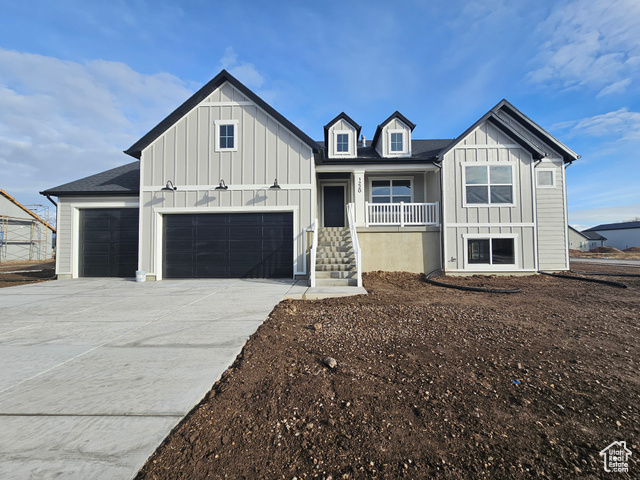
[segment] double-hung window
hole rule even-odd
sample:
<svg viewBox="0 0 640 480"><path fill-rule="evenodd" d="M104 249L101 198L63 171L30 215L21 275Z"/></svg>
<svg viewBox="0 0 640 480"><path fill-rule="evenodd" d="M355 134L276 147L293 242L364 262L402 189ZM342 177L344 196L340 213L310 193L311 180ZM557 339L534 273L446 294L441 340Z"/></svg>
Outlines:
<svg viewBox="0 0 640 480"><path fill-rule="evenodd" d="M337 134L336 135L336 152L339 153L349 153L349 134L345 133L339 133Z"/></svg>
<svg viewBox="0 0 640 480"><path fill-rule="evenodd" d="M238 120L219 120L215 122L215 147L216 151L237 151L238 137Z"/></svg>
<svg viewBox="0 0 640 480"><path fill-rule="evenodd" d="M464 167L465 175L465 199L467 205L486 204L513 204L514 193L513 192L513 165L467 165Z"/></svg>
<svg viewBox="0 0 640 480"><path fill-rule="evenodd" d="M407 203L412 203L412 187L410 179L382 179L378 180L372 180L371 185L371 203L398 203L402 202Z"/></svg>
<svg viewBox="0 0 640 480"><path fill-rule="evenodd" d="M403 132L391 132L390 135L390 151L393 153L400 153L404 151Z"/></svg>

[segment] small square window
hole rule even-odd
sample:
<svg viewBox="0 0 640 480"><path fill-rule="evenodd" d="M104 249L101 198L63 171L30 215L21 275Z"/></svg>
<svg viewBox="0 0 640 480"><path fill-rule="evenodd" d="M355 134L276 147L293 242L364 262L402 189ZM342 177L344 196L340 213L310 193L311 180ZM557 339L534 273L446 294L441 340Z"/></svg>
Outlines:
<svg viewBox="0 0 640 480"><path fill-rule="evenodd" d="M403 144L403 134L401 133L391 133L390 136L390 151L393 152L402 152L404 151Z"/></svg>
<svg viewBox="0 0 640 480"><path fill-rule="evenodd" d="M214 120L215 142L215 151L237 151L239 139L238 138L239 132L237 120Z"/></svg>
<svg viewBox="0 0 640 480"><path fill-rule="evenodd" d="M219 136L220 144L220 149L234 149L234 125L220 125L220 138Z"/></svg>
<svg viewBox="0 0 640 480"><path fill-rule="evenodd" d="M337 134L336 139L336 151L340 153L348 153L349 151L349 135L347 134Z"/></svg>
<svg viewBox="0 0 640 480"><path fill-rule="evenodd" d="M537 170L537 186L545 188L551 188L555 186L555 176L553 170Z"/></svg>

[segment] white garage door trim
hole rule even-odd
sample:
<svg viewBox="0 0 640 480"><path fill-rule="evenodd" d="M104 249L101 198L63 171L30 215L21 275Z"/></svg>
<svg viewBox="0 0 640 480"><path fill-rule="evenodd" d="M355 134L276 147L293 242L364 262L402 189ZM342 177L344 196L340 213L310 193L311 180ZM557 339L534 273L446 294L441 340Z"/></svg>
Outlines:
<svg viewBox="0 0 640 480"><path fill-rule="evenodd" d="M303 237L303 252L306 252L307 246L305 231L299 231L298 218L298 212L299 208L296 206L267 206L265 207L194 207L164 207L154 208L154 226L155 236L153 244L155 252L154 259L154 269L157 281L162 280L162 256L163 234L163 215L168 214L195 214L218 213L245 213L258 212L262 213L277 212L289 212L293 213L293 241L294 239L293 252L294 278L298 275L306 275L306 263L303 258L302 265L299 265L298 239L301 234Z"/></svg>
<svg viewBox="0 0 640 480"><path fill-rule="evenodd" d="M71 209L72 224L71 259L70 257L71 267L71 272L58 272L59 275L67 275L71 274L71 278L79 278L79 253L80 233L79 229L80 223L80 210L87 209L131 208L139 208L139 202L136 200L112 200L101 202L88 202L84 201L78 202L68 202Z"/></svg>

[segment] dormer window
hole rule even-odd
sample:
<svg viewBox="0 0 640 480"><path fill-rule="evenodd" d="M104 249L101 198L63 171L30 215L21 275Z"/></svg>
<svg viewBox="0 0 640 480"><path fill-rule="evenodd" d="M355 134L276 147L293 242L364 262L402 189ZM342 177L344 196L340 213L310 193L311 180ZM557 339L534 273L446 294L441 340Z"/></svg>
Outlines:
<svg viewBox="0 0 640 480"><path fill-rule="evenodd" d="M400 133L391 133L390 137L390 148L391 152L403 152L403 135L400 131Z"/></svg>
<svg viewBox="0 0 640 480"><path fill-rule="evenodd" d="M336 144L336 151L339 153L348 153L349 151L349 135L345 133L339 133L338 135L337 133Z"/></svg>
<svg viewBox="0 0 640 480"><path fill-rule="evenodd" d="M401 129L388 129L387 138L388 145L387 147L389 156L403 156L408 153L408 143L406 140L407 134L407 130Z"/></svg>

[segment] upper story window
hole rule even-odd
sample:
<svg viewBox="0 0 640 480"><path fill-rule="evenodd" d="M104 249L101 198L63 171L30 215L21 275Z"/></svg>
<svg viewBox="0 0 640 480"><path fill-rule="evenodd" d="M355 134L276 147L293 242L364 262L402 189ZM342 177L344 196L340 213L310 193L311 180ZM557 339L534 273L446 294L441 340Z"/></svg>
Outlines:
<svg viewBox="0 0 640 480"><path fill-rule="evenodd" d="M215 126L215 151L237 151L238 137L238 120L218 120L214 122Z"/></svg>
<svg viewBox="0 0 640 480"><path fill-rule="evenodd" d="M336 152L341 153L348 153L349 151L349 134L345 133L338 133L336 136Z"/></svg>
<svg viewBox="0 0 640 480"><path fill-rule="evenodd" d="M390 136L390 151L393 152L402 152L404 151L403 142L403 133L401 132L397 132L395 133L391 133Z"/></svg>
<svg viewBox="0 0 640 480"><path fill-rule="evenodd" d="M536 172L537 186L540 188L551 188L555 187L555 171L552 169L537 169Z"/></svg>
<svg viewBox="0 0 640 480"><path fill-rule="evenodd" d="M465 201L466 205L479 204L489 205L494 204L513 204L513 165L467 165L464 167L465 181Z"/></svg>

